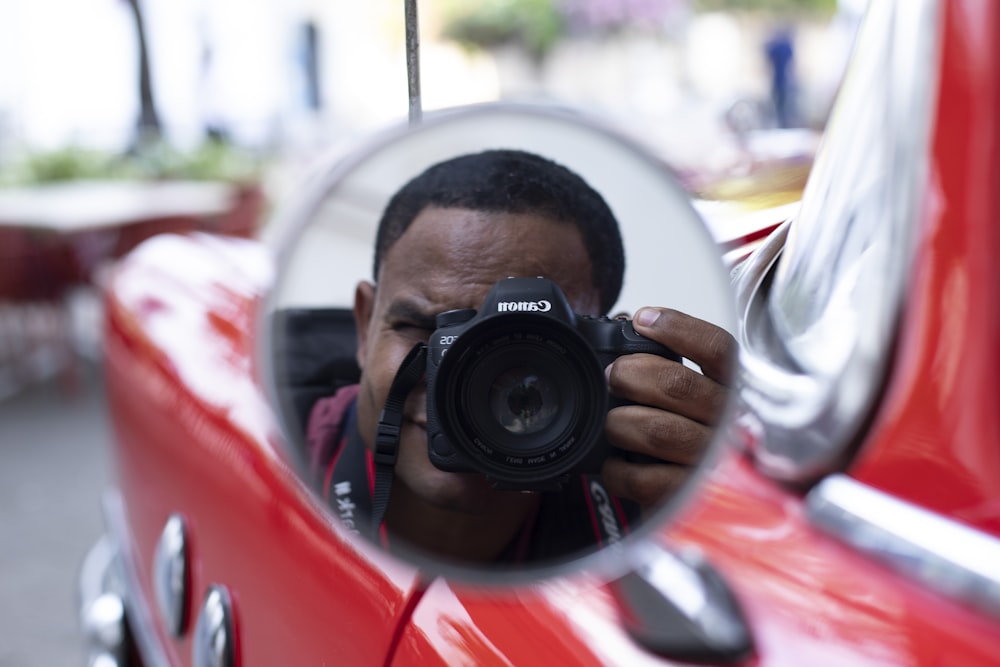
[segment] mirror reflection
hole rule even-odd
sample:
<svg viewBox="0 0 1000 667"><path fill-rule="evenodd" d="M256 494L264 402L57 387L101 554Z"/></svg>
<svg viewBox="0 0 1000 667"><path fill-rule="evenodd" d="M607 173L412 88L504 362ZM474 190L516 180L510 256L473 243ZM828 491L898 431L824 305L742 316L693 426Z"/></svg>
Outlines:
<svg viewBox="0 0 1000 667"><path fill-rule="evenodd" d="M708 457L715 429L728 412L735 356L731 295L717 249L680 189L660 161L590 121L565 113L507 106L485 106L434 116L415 128L389 132L349 157L330 161L278 220L287 233L269 313L270 347L265 353L274 395L304 478L346 529L421 564L503 569L561 563L596 551L640 531L645 520L675 505Z"/></svg>

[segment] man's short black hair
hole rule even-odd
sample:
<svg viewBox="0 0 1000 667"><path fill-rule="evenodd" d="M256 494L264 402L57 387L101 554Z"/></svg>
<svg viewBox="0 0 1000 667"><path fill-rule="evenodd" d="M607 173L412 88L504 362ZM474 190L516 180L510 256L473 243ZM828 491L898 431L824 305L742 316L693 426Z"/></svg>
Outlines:
<svg viewBox="0 0 1000 667"><path fill-rule="evenodd" d="M521 214L531 213L574 225L579 229L592 264L592 283L599 293L602 312L608 312L617 299L622 285L624 269L624 252L618 223L604 199L579 176L565 167L543 157L520 150L487 150L450 159L433 165L402 187L390 200L383 214L377 231L373 274L377 281L382 259L420 213L427 207L458 208L484 212Z"/></svg>

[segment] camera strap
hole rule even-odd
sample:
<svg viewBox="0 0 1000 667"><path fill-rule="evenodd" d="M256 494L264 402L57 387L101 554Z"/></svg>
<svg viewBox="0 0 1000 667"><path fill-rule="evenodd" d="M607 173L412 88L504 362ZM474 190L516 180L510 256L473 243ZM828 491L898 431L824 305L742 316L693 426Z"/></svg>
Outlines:
<svg viewBox="0 0 1000 667"><path fill-rule="evenodd" d="M427 345L419 342L410 351L400 366L389 390L385 405L380 414L376 435L373 456L375 475L371 509L373 530L379 531L388 503L392 485L395 464L398 454L403 417L404 404L408 395L425 374Z"/></svg>

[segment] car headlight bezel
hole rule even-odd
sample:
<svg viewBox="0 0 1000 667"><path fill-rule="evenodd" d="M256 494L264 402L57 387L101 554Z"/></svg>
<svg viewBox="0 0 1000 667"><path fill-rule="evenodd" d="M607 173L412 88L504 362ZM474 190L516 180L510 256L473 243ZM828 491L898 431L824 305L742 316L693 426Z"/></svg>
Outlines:
<svg viewBox="0 0 1000 667"><path fill-rule="evenodd" d="M870 415L888 370L907 279L914 254L922 188L927 181L939 41L937 0L882 2L871 4L796 218L741 271L737 284L740 307L741 397L760 434L754 453L758 466L769 476L795 483L807 483L840 466Z"/></svg>

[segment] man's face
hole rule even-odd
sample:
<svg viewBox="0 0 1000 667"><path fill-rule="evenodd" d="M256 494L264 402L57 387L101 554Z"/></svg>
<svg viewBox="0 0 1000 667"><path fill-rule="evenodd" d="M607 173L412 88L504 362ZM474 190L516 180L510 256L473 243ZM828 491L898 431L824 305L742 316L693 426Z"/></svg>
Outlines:
<svg viewBox="0 0 1000 667"><path fill-rule="evenodd" d="M427 208L422 212L383 258L377 289L367 282L357 287L355 310L359 341L358 360L362 370L358 403L359 432L369 449L374 441L377 421L400 363L416 342L427 342L438 313L456 308L479 308L491 286L506 277L545 277L559 284L576 313L598 315L599 295L591 284L591 264L577 227L533 214L487 213L462 209ZM428 459L426 433L426 386L422 383L409 395L404 408L404 420L396 469L396 483L406 484L419 498L437 507L471 513L484 513L495 509L503 494L492 489L481 474L441 472Z"/></svg>

